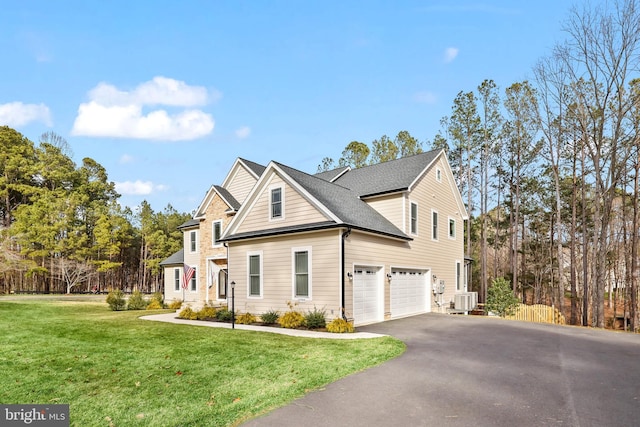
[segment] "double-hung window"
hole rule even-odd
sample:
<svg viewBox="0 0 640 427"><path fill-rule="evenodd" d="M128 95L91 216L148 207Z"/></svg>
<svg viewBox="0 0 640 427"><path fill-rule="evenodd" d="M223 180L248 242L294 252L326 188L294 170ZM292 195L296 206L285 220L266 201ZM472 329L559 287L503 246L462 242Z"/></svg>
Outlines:
<svg viewBox="0 0 640 427"><path fill-rule="evenodd" d="M456 223L455 219L451 218L449 218L449 228L448 232L449 238L454 239L455 239L456 235Z"/></svg>
<svg viewBox="0 0 640 427"><path fill-rule="evenodd" d="M282 191L282 187L271 188L270 197L270 219L279 219L283 217L283 208Z"/></svg>
<svg viewBox="0 0 640 427"><path fill-rule="evenodd" d="M438 240L438 212L436 211L432 211L432 239L434 240Z"/></svg>
<svg viewBox="0 0 640 427"><path fill-rule="evenodd" d="M416 203L412 202L410 204L410 230L411 234L415 234L414 235L418 233L418 206Z"/></svg>
<svg viewBox="0 0 640 427"><path fill-rule="evenodd" d="M174 271L174 290L176 291L180 291L180 276L181 278L180 270L179 268L175 268Z"/></svg>
<svg viewBox="0 0 640 427"><path fill-rule="evenodd" d="M248 254L248 281L249 287L248 292L250 297L262 297L262 252L253 252Z"/></svg>
<svg viewBox="0 0 640 427"><path fill-rule="evenodd" d="M295 248L292 250L293 260L293 276L294 298L301 299L306 299L311 298L311 248Z"/></svg>
<svg viewBox="0 0 640 427"><path fill-rule="evenodd" d="M222 221L218 220L219 221L214 221L212 224L212 245L213 247L217 247L221 246L221 242L220 242L222 226Z"/></svg>
<svg viewBox="0 0 640 427"><path fill-rule="evenodd" d="M197 251L197 233L196 231L192 231L189 233L190 239L190 252L194 253L195 252Z"/></svg>

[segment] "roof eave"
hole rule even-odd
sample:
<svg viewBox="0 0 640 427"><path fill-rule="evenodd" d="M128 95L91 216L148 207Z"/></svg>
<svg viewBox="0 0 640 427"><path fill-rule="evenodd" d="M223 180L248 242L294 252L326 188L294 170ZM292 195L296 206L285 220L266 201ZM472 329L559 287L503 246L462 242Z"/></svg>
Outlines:
<svg viewBox="0 0 640 427"><path fill-rule="evenodd" d="M329 223L325 224L321 224L302 226L295 228L285 230L281 229L261 230L252 234L242 234L223 237L220 241L229 242L262 238L280 235L298 234L332 229L347 228L364 232L369 234L382 236L401 241L411 241L414 239L408 236L390 233L378 230L374 230L364 227L350 224L340 223Z"/></svg>
<svg viewBox="0 0 640 427"><path fill-rule="evenodd" d="M387 190L380 192L362 195L361 194L360 199L365 199L372 198L389 195L397 194L401 194L409 190L408 186L403 188L388 190Z"/></svg>

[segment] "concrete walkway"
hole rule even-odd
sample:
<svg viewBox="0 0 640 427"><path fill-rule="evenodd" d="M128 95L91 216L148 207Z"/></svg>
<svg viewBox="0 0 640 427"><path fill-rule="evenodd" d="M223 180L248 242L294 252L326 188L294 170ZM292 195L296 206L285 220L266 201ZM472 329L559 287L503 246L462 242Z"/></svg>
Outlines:
<svg viewBox="0 0 640 427"><path fill-rule="evenodd" d="M275 327L248 325L236 324L234 329L274 333L292 336L312 338L335 339L360 339L375 338L385 336L384 334L369 332L341 333L334 333L305 330L290 329ZM222 328L231 329L232 325L230 323L180 319L176 313L166 313L162 314L149 315L140 317L140 319L154 321L197 326Z"/></svg>

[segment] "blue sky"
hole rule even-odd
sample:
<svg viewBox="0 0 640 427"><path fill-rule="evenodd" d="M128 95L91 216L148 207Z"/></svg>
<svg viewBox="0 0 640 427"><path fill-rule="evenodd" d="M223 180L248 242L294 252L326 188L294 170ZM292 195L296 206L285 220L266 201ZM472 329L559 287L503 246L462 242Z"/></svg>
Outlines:
<svg viewBox="0 0 640 427"><path fill-rule="evenodd" d="M368 143L385 134L391 137L405 129L421 141L431 140L440 128L440 118L450 114L452 102L458 91L473 91L485 78L493 79L502 90L513 83L532 78L532 66L564 37L561 28L573 3L567 0L509 1L363 1L212 1L24 1L4 2L0 19L0 125L10 125L36 143L44 132L53 131L68 140L76 163L89 156L103 165L122 196L119 203L133 207L146 199L157 212L170 204L183 213L195 210L211 184L220 184L237 156L266 165L272 159L313 174L325 156L337 160L350 140Z"/></svg>

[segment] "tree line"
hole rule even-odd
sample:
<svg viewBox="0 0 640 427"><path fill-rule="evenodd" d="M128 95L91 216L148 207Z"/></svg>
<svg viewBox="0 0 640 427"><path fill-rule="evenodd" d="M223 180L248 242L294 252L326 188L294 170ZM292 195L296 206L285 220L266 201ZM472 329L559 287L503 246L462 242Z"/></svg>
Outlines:
<svg viewBox="0 0 640 427"><path fill-rule="evenodd" d="M146 201L134 211L120 206L114 183L109 181L106 170L92 158L84 158L81 165L74 164L68 143L60 136L51 132L44 134L37 145L12 128L3 125L0 129L0 259L0 293L19 292L102 292L113 288L151 292L160 290L162 273L158 263L182 247L182 233L176 228L191 216L178 212L169 205L162 212L155 212Z"/></svg>

